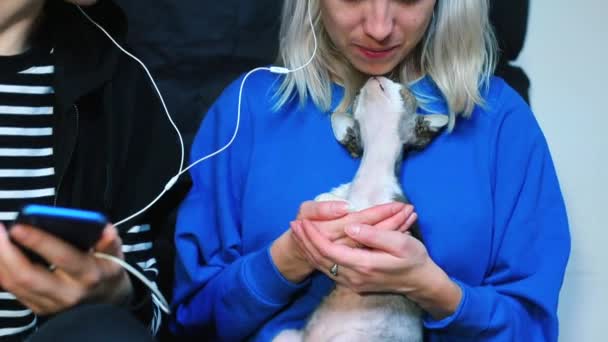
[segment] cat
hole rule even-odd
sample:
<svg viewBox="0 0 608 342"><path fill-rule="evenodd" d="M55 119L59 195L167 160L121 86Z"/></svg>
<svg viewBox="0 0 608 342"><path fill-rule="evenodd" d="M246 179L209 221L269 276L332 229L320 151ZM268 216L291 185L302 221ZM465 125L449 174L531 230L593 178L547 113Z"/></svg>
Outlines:
<svg viewBox="0 0 608 342"><path fill-rule="evenodd" d="M418 106L416 99L408 88L385 77L372 77L364 85L354 100L352 116L345 113L333 113L331 119L334 135L353 157L363 157L352 182L338 186L328 193L320 194L315 200L319 201L338 200L347 201L352 211L362 210L373 206L396 201L408 202L398 178L399 167L405 154L412 150L422 150L435 138L448 123L448 116L439 114L425 115L415 113ZM272 341L276 342L307 341L313 342L334 341L390 341L421 342L423 338L420 308L405 296L396 294L359 294L343 286L337 286L322 302L314 312L303 330L285 330ZM423 240L416 222L409 230L414 237Z"/></svg>

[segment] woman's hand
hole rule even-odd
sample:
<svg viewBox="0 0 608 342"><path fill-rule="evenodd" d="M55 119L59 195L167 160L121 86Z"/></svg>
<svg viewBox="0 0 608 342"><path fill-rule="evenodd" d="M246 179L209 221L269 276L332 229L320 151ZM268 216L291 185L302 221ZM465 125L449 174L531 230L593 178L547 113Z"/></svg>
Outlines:
<svg viewBox="0 0 608 342"><path fill-rule="evenodd" d="M380 230L370 226L358 224L348 226L345 230L349 237L366 248L354 248L334 243L321 233L317 225L307 220L294 222L292 229L299 247L304 251L309 262L317 269L325 273L339 284L347 287L358 293L371 293L380 292L399 293L407 296L435 318L439 319L451 315L459 305L462 295L460 287L451 280L431 259L422 243L408 234L404 234L398 231ZM339 265L337 275L332 274L330 270L334 264Z"/></svg>
<svg viewBox="0 0 608 342"><path fill-rule="evenodd" d="M369 225L381 230L393 230L404 232L408 230L411 224L418 218L412 205L401 203L403 202L394 202L376 206L363 210L355 212L351 212L346 215L330 220L314 219L315 215L306 215L315 212L315 208L319 208L318 203L324 202L306 202L302 204L296 220L308 220L315 224L321 233L331 241L355 247L357 246L356 242L349 238L345 232L345 228L350 225L357 224L364 224ZM347 202L329 202L343 212L346 208Z"/></svg>
<svg viewBox="0 0 608 342"><path fill-rule="evenodd" d="M345 227L351 224L364 224L373 225L376 229L405 231L416 217L411 206L396 202L378 206L357 212L349 212L348 203L341 201L326 201L320 202L308 201L301 204L296 220L307 220L318 225L320 232L328 239L337 243L355 246L356 242L352 241L344 232ZM289 229L274 242L270 250L273 261L281 273L289 280L296 283L302 281L314 271L313 265L308 261L303 252L293 238L291 229Z"/></svg>
<svg viewBox="0 0 608 342"><path fill-rule="evenodd" d="M37 253L53 266L55 270L50 270L42 265L31 262L10 240L4 226L0 225L0 286L15 295L17 299L37 314L46 315L59 312L83 302L95 302L122 303L130 297L133 287L126 272L118 265L112 262L94 257L91 253L84 253L59 239L41 230L25 225L17 225L10 230L10 237L20 244ZM115 227L108 225L104 230L100 239L94 247L95 251L123 258L121 247L121 240Z"/></svg>

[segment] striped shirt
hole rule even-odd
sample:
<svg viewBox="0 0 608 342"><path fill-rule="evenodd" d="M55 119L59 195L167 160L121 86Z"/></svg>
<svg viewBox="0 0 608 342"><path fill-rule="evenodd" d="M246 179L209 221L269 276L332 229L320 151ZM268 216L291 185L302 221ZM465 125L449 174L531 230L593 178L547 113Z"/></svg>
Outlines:
<svg viewBox="0 0 608 342"><path fill-rule="evenodd" d="M53 136L54 92L53 83L54 69L51 49L33 49L21 55L8 57L0 56L0 221L8 224L15 219L20 208L27 203L51 204L54 203L56 178L53 159ZM0 287L0 340L21 340L37 328L37 317L10 293L3 291ZM152 254L152 238L149 225L131 227L122 237L125 257L130 264L139 266L144 272L148 279L155 280L158 273L156 261ZM157 333L161 320L160 307L155 303L151 328L153 333Z"/></svg>
<svg viewBox="0 0 608 342"><path fill-rule="evenodd" d="M27 203L52 204L55 196L55 175L53 159L53 111L54 91L52 85L54 70L51 60L51 55L48 50L33 49L21 55L9 57L0 57L0 222L9 223L14 220L20 208ZM37 319L32 312L16 300L15 296L0 289L0 337L11 335L23 336L36 327Z"/></svg>

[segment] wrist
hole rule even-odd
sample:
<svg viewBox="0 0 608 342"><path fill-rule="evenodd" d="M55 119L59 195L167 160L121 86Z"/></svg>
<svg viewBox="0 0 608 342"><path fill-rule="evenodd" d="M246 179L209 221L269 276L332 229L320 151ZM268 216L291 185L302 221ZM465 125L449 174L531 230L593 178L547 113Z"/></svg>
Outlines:
<svg viewBox="0 0 608 342"><path fill-rule="evenodd" d="M448 275L437 265L431 260L423 272L424 275L419 278L421 280L420 285L417 289L408 294L408 297L414 301L435 320L440 320L453 314L457 309L460 304L463 295L460 286L450 279Z"/></svg>
<svg viewBox="0 0 608 342"><path fill-rule="evenodd" d="M294 283L299 283L305 280L314 270L314 269L301 254L299 248L295 242L293 237L291 231L287 231L276 240L275 241L270 248L270 253L272 260L281 274L288 280Z"/></svg>

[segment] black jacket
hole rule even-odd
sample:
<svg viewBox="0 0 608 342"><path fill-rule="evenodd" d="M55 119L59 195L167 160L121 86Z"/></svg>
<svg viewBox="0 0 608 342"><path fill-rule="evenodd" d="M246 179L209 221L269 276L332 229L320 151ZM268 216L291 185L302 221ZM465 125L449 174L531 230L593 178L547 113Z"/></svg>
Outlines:
<svg viewBox="0 0 608 342"><path fill-rule="evenodd" d="M83 16L74 5L67 4L62 1L51 0L47 2L47 28L50 32L54 46L55 70L55 98L54 151L57 180L56 191L56 205L83 208L103 211L114 222L124 218L144 207L160 193L169 179L178 172L180 153L177 136L165 115L158 99L142 68L116 48L106 36ZM120 9L110 1L106 0L86 11L121 42L126 34L126 20ZM157 237L161 236L159 228L169 209L161 203L145 214L119 227L119 232L124 235L127 229L138 223L150 223ZM146 299L148 292L135 281L138 298ZM151 317L150 306L139 315ZM169 274L173 271L160 269L160 275ZM164 251L155 256L160 259L168 253ZM171 243L165 243L164 248L170 248Z"/></svg>

